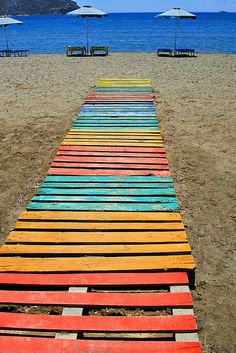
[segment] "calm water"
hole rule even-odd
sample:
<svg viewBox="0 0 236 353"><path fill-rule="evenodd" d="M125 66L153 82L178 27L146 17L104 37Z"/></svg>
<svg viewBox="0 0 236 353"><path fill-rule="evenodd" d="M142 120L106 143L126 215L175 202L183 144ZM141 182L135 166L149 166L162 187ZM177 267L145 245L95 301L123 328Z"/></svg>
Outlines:
<svg viewBox="0 0 236 353"><path fill-rule="evenodd" d="M108 45L113 52L152 52L156 51L157 47L173 47L174 20L156 19L154 17L157 13L127 13L125 14L111 14L107 17L102 19L90 19L91 44L96 45ZM21 26L9 26L8 31L10 46L13 49L21 48L24 49L30 49L32 53L64 53L67 45L85 45L85 31L84 20L70 16L31 16L27 17L17 17L25 23ZM236 53L236 13L198 13L198 19L194 21L182 20L181 22L177 47L194 48L201 52ZM0 49L5 47L4 32L0 29Z"/></svg>

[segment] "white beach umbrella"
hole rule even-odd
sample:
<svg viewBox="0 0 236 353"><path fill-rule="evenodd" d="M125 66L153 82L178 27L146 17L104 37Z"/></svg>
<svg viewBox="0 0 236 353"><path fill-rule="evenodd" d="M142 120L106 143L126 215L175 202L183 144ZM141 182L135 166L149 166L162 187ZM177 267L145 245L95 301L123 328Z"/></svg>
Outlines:
<svg viewBox="0 0 236 353"><path fill-rule="evenodd" d="M162 13L157 15L156 18L162 18L169 19L171 18L176 20L175 31L174 45L174 49L176 50L177 38L177 33L179 25L179 21L182 19L191 19L193 20L197 18L197 16L180 8L174 8Z"/></svg>
<svg viewBox="0 0 236 353"><path fill-rule="evenodd" d="M89 46L89 18L101 18L108 15L106 13L91 6L84 6L78 9L67 13L69 15L73 15L79 17L86 18L87 38L87 52L88 54Z"/></svg>
<svg viewBox="0 0 236 353"><path fill-rule="evenodd" d="M6 17L0 17L0 27L3 27L5 34L7 50L9 50L9 47L7 33L7 26L16 24L19 25L23 23L23 22L16 20L12 18L8 17L4 16Z"/></svg>

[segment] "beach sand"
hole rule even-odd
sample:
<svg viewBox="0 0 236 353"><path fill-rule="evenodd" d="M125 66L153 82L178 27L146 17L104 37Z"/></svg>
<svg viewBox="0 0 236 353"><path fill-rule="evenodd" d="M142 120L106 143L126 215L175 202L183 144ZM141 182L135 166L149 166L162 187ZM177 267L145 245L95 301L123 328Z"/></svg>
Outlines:
<svg viewBox="0 0 236 353"><path fill-rule="evenodd" d="M154 54L113 54L108 57L80 58L69 58L59 55L31 56L27 58L1 58L0 63L1 80L0 101L0 137L1 166L0 170L1 188L0 206L2 231L1 242L14 225L18 215L25 207L43 179L66 131L68 130L87 94L98 78L110 77L151 78L156 92L156 99L161 128L168 151L170 165L197 266L196 279L197 288L194 293L195 309L200 330L200 336L205 352L234 353L235 305L235 298L233 294L234 274L236 265L234 256L235 234L235 161L235 83L233 79L236 69L236 56L226 55L200 55L196 58L159 58Z"/></svg>

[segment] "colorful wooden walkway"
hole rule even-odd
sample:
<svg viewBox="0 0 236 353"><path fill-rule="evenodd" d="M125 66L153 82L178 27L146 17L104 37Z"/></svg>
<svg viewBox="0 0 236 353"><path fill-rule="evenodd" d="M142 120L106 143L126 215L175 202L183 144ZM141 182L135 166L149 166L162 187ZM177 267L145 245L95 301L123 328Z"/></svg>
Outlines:
<svg viewBox="0 0 236 353"><path fill-rule="evenodd" d="M8 236L6 242L0 249L0 353L24 353L29 352L44 353L61 352L96 353L201 353L191 294L188 286L194 284L194 271L195 265L182 220L161 134L159 130L150 80L100 79L88 96L70 131L66 134L45 179ZM14 309L9 312L9 304Z"/></svg>

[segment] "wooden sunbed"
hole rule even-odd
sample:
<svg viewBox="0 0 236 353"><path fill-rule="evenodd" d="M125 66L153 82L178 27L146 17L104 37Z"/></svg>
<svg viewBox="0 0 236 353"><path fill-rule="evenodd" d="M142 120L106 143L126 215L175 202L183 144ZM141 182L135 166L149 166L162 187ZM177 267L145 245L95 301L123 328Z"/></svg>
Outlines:
<svg viewBox="0 0 236 353"><path fill-rule="evenodd" d="M84 47L80 47L68 46L66 51L66 55L69 56L85 56L86 54L86 48Z"/></svg>
<svg viewBox="0 0 236 353"><path fill-rule="evenodd" d="M107 56L109 52L109 50L107 46L95 46L91 47L90 51L90 55L93 56L99 56L97 55L101 56L99 55L103 56Z"/></svg>

